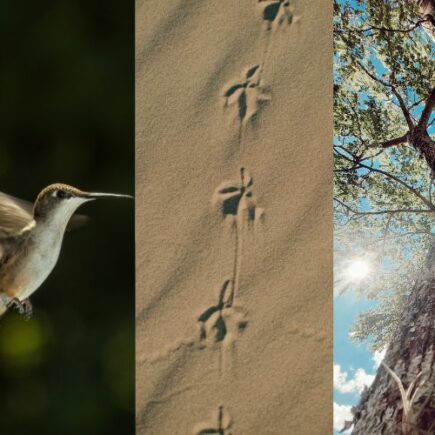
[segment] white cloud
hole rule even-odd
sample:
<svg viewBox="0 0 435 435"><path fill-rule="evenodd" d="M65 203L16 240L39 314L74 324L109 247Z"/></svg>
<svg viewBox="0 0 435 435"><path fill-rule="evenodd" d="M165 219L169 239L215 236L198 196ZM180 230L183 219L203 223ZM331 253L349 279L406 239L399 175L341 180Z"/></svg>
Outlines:
<svg viewBox="0 0 435 435"><path fill-rule="evenodd" d="M341 405L334 402L333 407L333 425L335 430L339 431L343 429L346 420L353 420L353 416L351 412L351 405ZM350 433L351 429L344 431L344 433Z"/></svg>
<svg viewBox="0 0 435 435"><path fill-rule="evenodd" d="M372 358L374 362L374 368L377 369L384 358L387 350L387 348L386 347L379 351L375 351L372 357Z"/></svg>
<svg viewBox="0 0 435 435"><path fill-rule="evenodd" d="M364 369L360 368L356 369L353 377L348 379L348 373L344 371L341 371L341 368L339 364L334 364L334 370L333 374L334 382L334 388L342 393L361 393L366 385L368 388L372 383L375 377L374 375L367 374Z"/></svg>

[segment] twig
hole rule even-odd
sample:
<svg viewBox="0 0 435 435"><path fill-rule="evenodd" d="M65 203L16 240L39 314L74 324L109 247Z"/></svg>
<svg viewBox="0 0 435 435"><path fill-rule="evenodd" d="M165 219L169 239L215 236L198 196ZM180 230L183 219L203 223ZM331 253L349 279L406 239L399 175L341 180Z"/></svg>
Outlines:
<svg viewBox="0 0 435 435"><path fill-rule="evenodd" d="M357 28L351 29L357 32L366 32L374 30L386 32L394 32L405 33L409 33L415 30L419 27L424 23L430 21L427 19L424 19L417 21L413 26L408 29L396 29L381 27L375 26L371 26L367 28L363 29L355 29Z"/></svg>
<svg viewBox="0 0 435 435"><path fill-rule="evenodd" d="M361 62L357 61L358 64L365 73L373 80L381 84L386 87L390 88L392 92L396 97L398 101L403 114L410 130L414 130L414 125L412 119L404 101L402 97L394 85L383 80L379 78L370 72Z"/></svg>
<svg viewBox="0 0 435 435"><path fill-rule="evenodd" d="M334 200L344 207L349 211L356 215L362 216L369 215L395 214L402 213L431 213L435 211L432 209L396 209L390 210L374 211L370 211L364 212L352 209L352 208L337 198L334 198Z"/></svg>
<svg viewBox="0 0 435 435"><path fill-rule="evenodd" d="M419 192L411 186L399 178L389 173L376 168L371 167L360 162L359 163L360 167L365 168L369 170L383 175L390 179L395 181L407 189L420 199L426 206L432 210L435 210L435 208L432 202L426 198ZM352 163L354 163L353 160L340 153L342 157Z"/></svg>

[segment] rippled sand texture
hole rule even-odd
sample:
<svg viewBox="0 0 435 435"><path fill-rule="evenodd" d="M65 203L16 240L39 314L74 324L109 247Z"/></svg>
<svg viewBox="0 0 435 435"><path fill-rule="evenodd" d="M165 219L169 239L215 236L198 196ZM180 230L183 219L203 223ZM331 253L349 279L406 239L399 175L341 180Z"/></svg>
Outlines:
<svg viewBox="0 0 435 435"><path fill-rule="evenodd" d="M137 434L244 435L327 434L332 432L332 156L329 150L332 136L332 3L328 1L188 0L142 0L136 2L137 67L136 71L137 277Z"/></svg>

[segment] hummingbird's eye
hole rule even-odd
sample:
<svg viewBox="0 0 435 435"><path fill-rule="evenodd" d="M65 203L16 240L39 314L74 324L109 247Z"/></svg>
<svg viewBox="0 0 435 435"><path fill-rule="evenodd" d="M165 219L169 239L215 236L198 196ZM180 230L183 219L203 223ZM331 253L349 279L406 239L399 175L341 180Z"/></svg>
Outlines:
<svg viewBox="0 0 435 435"><path fill-rule="evenodd" d="M67 199L72 195L70 195L66 192L63 190L58 190L55 192L55 196L60 199Z"/></svg>

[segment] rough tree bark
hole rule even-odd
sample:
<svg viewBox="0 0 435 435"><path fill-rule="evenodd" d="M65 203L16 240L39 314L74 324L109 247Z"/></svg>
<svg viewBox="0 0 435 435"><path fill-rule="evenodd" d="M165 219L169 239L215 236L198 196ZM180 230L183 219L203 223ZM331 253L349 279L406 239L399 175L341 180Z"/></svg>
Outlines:
<svg viewBox="0 0 435 435"><path fill-rule="evenodd" d="M386 148L406 143L414 147L425 159L431 169L435 174L435 142L430 136L428 131L431 115L435 107L435 86L431 89L425 102L425 106L417 123L414 121L402 95L393 84L378 77L371 72L362 64L358 62L359 67L373 80L379 83L388 89L396 98L405 120L408 127L408 132L404 135L387 141L380 144L381 147Z"/></svg>
<svg viewBox="0 0 435 435"><path fill-rule="evenodd" d="M422 24L427 33L435 40L435 0L412 0L413 3L417 4L419 8L419 12L421 19L428 20Z"/></svg>
<svg viewBox="0 0 435 435"><path fill-rule="evenodd" d="M402 98L395 88L395 87L378 79L366 70L365 70L372 78L390 88L400 103L401 108L409 129L406 135L384 142L381 146L385 148L398 145L402 143L407 143L412 146L423 155L428 165L435 174L435 142L430 136L428 132L430 118L435 105L435 86L430 92L426 101L424 109L418 122L416 125L412 119L408 109L405 104Z"/></svg>
<svg viewBox="0 0 435 435"><path fill-rule="evenodd" d="M354 419L355 424L353 434L358 435L403 434L408 435L435 434L435 279L435 239L428 255L426 265L415 285L404 307L395 337L387 351L384 362L400 379L406 391L413 381L416 386L410 388L408 399L415 393L415 400L409 411L407 420L404 417L404 404L398 383L383 365L381 366L371 387L363 392L360 404L353 409Z"/></svg>

